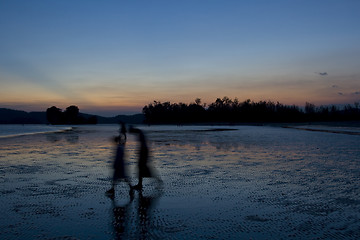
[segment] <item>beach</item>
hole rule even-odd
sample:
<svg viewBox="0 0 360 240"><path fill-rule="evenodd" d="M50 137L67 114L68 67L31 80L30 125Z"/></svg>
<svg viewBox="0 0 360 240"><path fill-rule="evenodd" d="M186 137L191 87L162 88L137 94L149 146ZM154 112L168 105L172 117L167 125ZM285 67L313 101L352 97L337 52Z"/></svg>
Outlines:
<svg viewBox="0 0 360 240"><path fill-rule="evenodd" d="M0 138L1 205L0 228L1 239L360 239L360 153L358 128L329 126L292 126L288 128L277 126L140 126L146 135L151 153L151 164L165 183L159 188L154 179L145 179L143 192L135 191L131 198L128 185L119 183L113 200L104 195L111 185L111 165L114 159L115 146L111 139L118 133L118 125L73 126L73 130ZM136 184L138 142L135 136L129 134L126 146L125 159L131 183Z"/></svg>

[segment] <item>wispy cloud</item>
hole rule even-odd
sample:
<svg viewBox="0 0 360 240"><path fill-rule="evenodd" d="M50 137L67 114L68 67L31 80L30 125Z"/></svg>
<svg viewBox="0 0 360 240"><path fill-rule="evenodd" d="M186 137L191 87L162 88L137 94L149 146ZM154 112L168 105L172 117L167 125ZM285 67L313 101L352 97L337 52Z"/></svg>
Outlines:
<svg viewBox="0 0 360 240"><path fill-rule="evenodd" d="M321 76L326 76L329 74L326 72L314 72L317 74Z"/></svg>
<svg viewBox="0 0 360 240"><path fill-rule="evenodd" d="M360 95L360 91L355 91L357 92L351 93L354 95Z"/></svg>
<svg viewBox="0 0 360 240"><path fill-rule="evenodd" d="M345 93L339 92L338 91L338 95L343 96L344 94Z"/></svg>

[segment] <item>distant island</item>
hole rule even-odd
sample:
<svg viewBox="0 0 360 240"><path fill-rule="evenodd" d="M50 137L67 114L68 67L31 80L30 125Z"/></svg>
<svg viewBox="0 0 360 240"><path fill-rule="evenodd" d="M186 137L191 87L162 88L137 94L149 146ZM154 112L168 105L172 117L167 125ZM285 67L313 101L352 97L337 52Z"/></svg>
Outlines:
<svg viewBox="0 0 360 240"><path fill-rule="evenodd" d="M133 124L140 124L144 122L144 118L143 114L125 115L119 115L112 117L106 117L78 112L77 116L72 115L71 111L76 109L72 107L68 111L67 116L64 118L60 117L59 121L52 123L55 124L112 124L116 124L122 121L126 123ZM24 111L5 108L0 108L0 124L51 124L47 117L47 111L39 112L28 112ZM60 115L64 114L61 109L56 108L59 109L55 111L61 111ZM48 108L54 110L55 106Z"/></svg>
<svg viewBox="0 0 360 240"><path fill-rule="evenodd" d="M144 107L143 112L145 119L145 123L152 124L178 124L201 123L223 123L227 124L248 123L267 123L276 122L280 123L303 122L319 122L348 121L360 121L360 112L359 103L345 105L341 108L334 105L328 106L322 106L318 107L311 103L306 103L304 109L294 105L288 106L278 102L266 101L262 101L256 102L249 99L241 102L236 98L233 100L227 97L217 98L215 102L208 105L201 103L201 99L197 98L194 102L189 104L181 103L160 102L156 101Z"/></svg>
<svg viewBox="0 0 360 240"><path fill-rule="evenodd" d="M73 125L82 124L97 124L97 120L98 121L96 116L92 116L86 117L85 116L80 114L79 108L76 106L72 105L72 106L67 107L65 111L62 111L61 109L54 106L47 109L46 114L47 120L50 124L57 125L62 125L69 124Z"/></svg>

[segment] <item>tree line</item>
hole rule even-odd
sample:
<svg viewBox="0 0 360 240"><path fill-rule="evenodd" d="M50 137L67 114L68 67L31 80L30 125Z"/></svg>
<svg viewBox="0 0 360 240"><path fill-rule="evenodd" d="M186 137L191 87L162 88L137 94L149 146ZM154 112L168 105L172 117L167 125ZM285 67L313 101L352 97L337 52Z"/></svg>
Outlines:
<svg viewBox="0 0 360 240"><path fill-rule="evenodd" d="M341 108L334 105L330 106L324 106L316 107L314 104L306 102L304 109L294 105L285 105L278 102L266 101L260 101L256 102L249 99L241 102L236 98L233 100L227 97L217 98L216 101L208 105L201 103L201 99L197 98L194 102L189 104L164 102L155 101L143 107L142 111L145 117L145 123L152 124L175 124L198 123L247 123L252 122L256 123L263 122L295 122L318 121L356 121L360 120L360 113L359 102L352 105L349 104Z"/></svg>
<svg viewBox="0 0 360 240"><path fill-rule="evenodd" d="M97 117L95 116L91 116L87 118L83 115L79 113L79 108L76 106L72 105L72 106L67 107L65 111L63 111L59 108L53 106L47 109L46 114L47 119L49 123L54 125L73 124L96 124L97 122Z"/></svg>

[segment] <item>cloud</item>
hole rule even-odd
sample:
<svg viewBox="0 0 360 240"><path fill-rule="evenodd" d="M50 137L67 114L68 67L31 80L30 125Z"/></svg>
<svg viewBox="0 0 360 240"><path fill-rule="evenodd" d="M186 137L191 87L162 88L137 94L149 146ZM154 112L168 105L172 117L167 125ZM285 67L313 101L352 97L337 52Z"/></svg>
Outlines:
<svg viewBox="0 0 360 240"><path fill-rule="evenodd" d="M356 95L360 95L360 91L357 91L352 94Z"/></svg>
<svg viewBox="0 0 360 240"><path fill-rule="evenodd" d="M319 73L315 72L318 74L322 76L327 76L329 74L326 72L321 72Z"/></svg>
<svg viewBox="0 0 360 240"><path fill-rule="evenodd" d="M332 88L339 88L339 86L337 85L332 85Z"/></svg>
<svg viewBox="0 0 360 240"><path fill-rule="evenodd" d="M338 95L343 96L344 94L345 93L339 92L338 91Z"/></svg>

